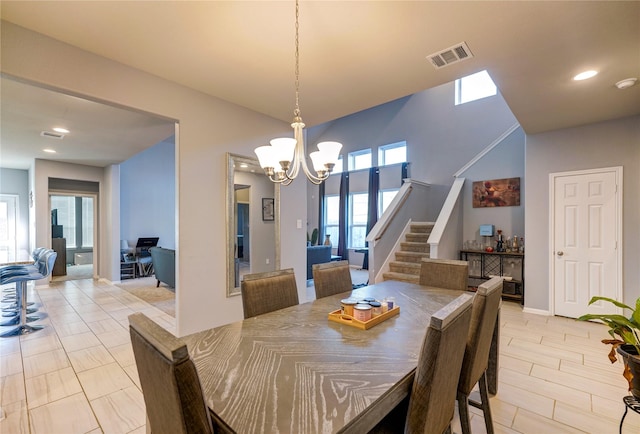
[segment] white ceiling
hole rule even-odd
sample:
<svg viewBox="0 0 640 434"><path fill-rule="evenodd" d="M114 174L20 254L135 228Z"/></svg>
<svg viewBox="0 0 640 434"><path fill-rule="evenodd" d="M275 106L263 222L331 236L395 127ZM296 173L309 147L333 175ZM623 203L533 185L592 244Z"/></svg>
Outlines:
<svg viewBox="0 0 640 434"><path fill-rule="evenodd" d="M528 134L640 114L640 85L621 91L613 84L628 77L640 77L640 2L580 1L471 1L302 1L300 7L300 103L303 120L310 127L487 69L518 121ZM44 1L1 1L2 19L114 60L282 120L291 121L294 102L294 1ZM436 70L426 56L465 41L474 55L472 59ZM2 83L2 167L20 139L19 131L5 138L5 112L13 112L15 101ZM598 69L598 77L577 83L570 78L585 69ZM90 156L98 142L82 143ZM36 119L41 116L37 104L28 110ZM104 165L106 160L87 164ZM45 129L31 124L31 130Z"/></svg>

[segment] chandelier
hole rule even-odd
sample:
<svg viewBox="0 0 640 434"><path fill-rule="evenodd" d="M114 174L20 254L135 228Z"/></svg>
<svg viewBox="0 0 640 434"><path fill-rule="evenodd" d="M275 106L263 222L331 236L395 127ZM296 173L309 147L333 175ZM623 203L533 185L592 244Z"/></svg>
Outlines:
<svg viewBox="0 0 640 434"><path fill-rule="evenodd" d="M312 173L308 166L305 152L304 135L303 130L305 126L301 117L299 105L299 7L298 0L296 0L295 19L295 105L293 122L291 126L294 131L294 138L278 138L271 140L270 144L256 148L255 152L264 171L272 182L288 185L298 176L301 167L309 180L316 185L328 178L338 159L342 144L330 141L317 143L318 151L312 152L310 156L315 174Z"/></svg>

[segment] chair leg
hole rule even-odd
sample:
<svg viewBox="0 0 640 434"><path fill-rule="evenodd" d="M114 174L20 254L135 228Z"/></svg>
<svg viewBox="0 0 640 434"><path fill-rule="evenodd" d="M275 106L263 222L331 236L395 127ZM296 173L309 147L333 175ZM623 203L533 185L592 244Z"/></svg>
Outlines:
<svg viewBox="0 0 640 434"><path fill-rule="evenodd" d="M481 398L481 402L487 434L492 434L494 433L491 413L489 399L489 395L487 385L487 374L486 369L480 378L479 382L479 386Z"/></svg>
<svg viewBox="0 0 640 434"><path fill-rule="evenodd" d="M471 427L470 427L468 395L458 391L457 396L458 406L461 426L463 434L471 434Z"/></svg>
<svg viewBox="0 0 640 434"><path fill-rule="evenodd" d="M160 282L161 281L157 280L157 284L156 287L158 288L160 284Z"/></svg>

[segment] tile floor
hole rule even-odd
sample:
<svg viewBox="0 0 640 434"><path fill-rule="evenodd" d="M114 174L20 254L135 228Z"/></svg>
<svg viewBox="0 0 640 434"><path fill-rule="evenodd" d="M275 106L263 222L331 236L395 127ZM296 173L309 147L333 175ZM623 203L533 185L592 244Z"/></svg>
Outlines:
<svg viewBox="0 0 640 434"><path fill-rule="evenodd" d="M144 404L129 338L127 316L133 312L143 312L170 331L174 329L174 318L115 286L89 279L59 282L29 290L30 299L39 303L47 318L38 323L47 325L43 331L21 337L0 339L0 405L6 417L0 422L0 433L38 433L59 434L86 433L145 433ZM497 433L616 433L624 408L622 401L626 386L619 362L611 366L606 357L607 349L599 340L607 336L605 326L556 317L547 317L523 313L518 303L504 302L502 311L499 386L498 394L490 400ZM640 414L628 414L623 433L640 433ZM472 408L473 433L485 433L481 414ZM460 427L456 420L453 432L460 433ZM0 332L8 329L0 326Z"/></svg>

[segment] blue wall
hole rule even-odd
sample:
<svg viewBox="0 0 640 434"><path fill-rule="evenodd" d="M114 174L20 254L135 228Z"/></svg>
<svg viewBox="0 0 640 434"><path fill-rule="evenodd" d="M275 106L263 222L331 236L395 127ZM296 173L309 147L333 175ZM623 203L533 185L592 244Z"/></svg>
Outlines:
<svg viewBox="0 0 640 434"><path fill-rule="evenodd" d="M121 238L129 242L130 247L134 247L138 237L160 237L158 245L167 248L175 249L175 216L176 212L175 163L175 145L173 141L163 141L123 162L120 166L120 194Z"/></svg>

